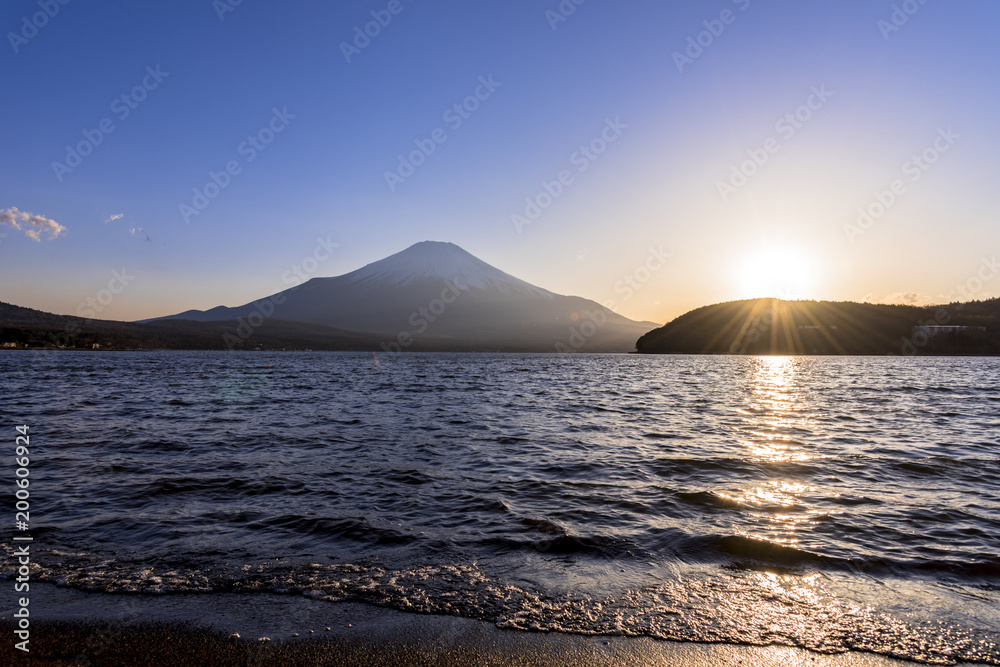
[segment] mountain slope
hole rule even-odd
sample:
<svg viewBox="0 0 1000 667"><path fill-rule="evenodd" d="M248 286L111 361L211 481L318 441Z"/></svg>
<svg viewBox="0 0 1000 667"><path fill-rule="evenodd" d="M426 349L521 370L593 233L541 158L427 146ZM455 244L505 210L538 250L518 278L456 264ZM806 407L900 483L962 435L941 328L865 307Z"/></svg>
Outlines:
<svg viewBox="0 0 1000 667"><path fill-rule="evenodd" d="M290 321L306 322L351 331L366 331L385 337L383 348L412 348L418 342L440 346L450 342L465 348L553 351L633 351L635 339L655 324L635 322L607 310L595 302L578 297L560 296L528 283L487 264L454 244L426 241L344 275L331 278L315 278L303 284L270 297L233 308L219 307L206 311L189 311L161 319L186 319L200 321L234 320L263 314Z"/></svg>
<svg viewBox="0 0 1000 667"><path fill-rule="evenodd" d="M554 296L551 292L534 286L490 265L452 243L424 241L405 250L365 266L344 276L348 284L373 286L380 285L403 287L425 279L446 279L458 285L481 289L497 289L506 293L519 293L550 298Z"/></svg>
<svg viewBox="0 0 1000 667"><path fill-rule="evenodd" d="M774 299L756 299L718 304L696 309L641 337L636 344L640 353L719 354L844 354L865 355L962 354L1000 354L1000 299L926 307L845 302L785 301ZM923 325L944 325L970 327L960 331L945 331L931 335L914 328Z"/></svg>
<svg viewBox="0 0 1000 667"><path fill-rule="evenodd" d="M371 350L377 339L370 335L342 331L318 325L269 319L256 327L248 327L236 321L196 322L185 320L169 320L145 323L119 322L53 314L0 302L0 343L14 343L16 347L90 349L96 344L105 349L183 349L192 350L261 349Z"/></svg>

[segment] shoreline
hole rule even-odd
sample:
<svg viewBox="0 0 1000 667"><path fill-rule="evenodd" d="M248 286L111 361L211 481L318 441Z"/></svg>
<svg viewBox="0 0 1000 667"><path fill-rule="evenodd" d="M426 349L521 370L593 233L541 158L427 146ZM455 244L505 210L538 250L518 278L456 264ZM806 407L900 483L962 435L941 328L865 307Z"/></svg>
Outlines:
<svg viewBox="0 0 1000 667"><path fill-rule="evenodd" d="M60 588L51 584L32 584L30 654L15 649L11 623L12 599L5 603L0 633L8 638L0 649L0 663L14 665L291 665L511 665L596 666L605 665L721 667L772 666L779 667L901 667L920 664L857 651L831 655L791 647L673 642L644 637L590 636L499 629L492 623L467 618L410 613L353 602L331 603L297 595L235 594L113 595Z"/></svg>
<svg viewBox="0 0 1000 667"><path fill-rule="evenodd" d="M737 358L768 357L847 358L867 357L876 358L920 358L925 359L980 358L1000 358L1000 352L976 353L944 353L907 355L886 353L882 354L847 353L840 354L830 353L809 353L801 352L787 353L771 352L767 353L689 352L645 352L636 350L628 351L598 351L590 352L583 350L570 353L556 351L518 350L408 350L389 354L418 355L422 354L503 355L564 355L568 354L614 356L633 355L652 357L664 357L668 356L681 357L733 357ZM370 349L254 349L198 348L70 348L19 347L15 348L0 348L0 352L16 351L25 352L35 351L104 353L119 352L214 352L229 353L233 352L246 353L340 353L369 354Z"/></svg>

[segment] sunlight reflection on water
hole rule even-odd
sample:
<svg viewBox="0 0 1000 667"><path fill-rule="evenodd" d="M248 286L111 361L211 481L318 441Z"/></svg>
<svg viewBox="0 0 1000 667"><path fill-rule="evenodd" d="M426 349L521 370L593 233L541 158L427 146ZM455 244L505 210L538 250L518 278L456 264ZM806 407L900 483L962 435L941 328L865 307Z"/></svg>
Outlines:
<svg viewBox="0 0 1000 667"><path fill-rule="evenodd" d="M38 577L82 588L121 592L292 591L493 620L514 627L588 633L613 631L687 640L783 643L833 651L856 648L914 657L962 646L965 656L999 661L995 540L1000 512L996 466L1000 364L993 360L872 359L797 357L643 357L635 355L389 355L377 374L366 354L124 354L0 356L0 408L45 428L47 448L39 463L55 491L39 504L53 553L37 552Z"/></svg>

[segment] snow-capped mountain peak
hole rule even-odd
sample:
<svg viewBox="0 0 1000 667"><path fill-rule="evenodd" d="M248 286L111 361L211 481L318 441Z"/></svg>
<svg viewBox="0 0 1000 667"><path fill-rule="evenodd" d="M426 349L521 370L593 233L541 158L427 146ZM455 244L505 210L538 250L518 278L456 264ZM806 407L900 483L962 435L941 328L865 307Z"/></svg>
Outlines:
<svg viewBox="0 0 1000 667"><path fill-rule="evenodd" d="M330 327L380 349L396 351L407 349L546 351L584 350L625 352L634 349L636 340L656 325L631 321L590 300L581 297L556 295L497 269L451 243L426 241L346 274L334 277L317 277L272 296L235 307L219 307L206 311L188 311L165 319L229 323L239 338L268 319Z"/></svg>
<svg viewBox="0 0 1000 667"><path fill-rule="evenodd" d="M424 279L448 280L460 288L497 289L506 292L513 291L529 293L550 298L552 293L514 277L484 262L453 243L428 241L415 244L400 252L365 266L344 276L350 283L364 283L368 285L407 285Z"/></svg>

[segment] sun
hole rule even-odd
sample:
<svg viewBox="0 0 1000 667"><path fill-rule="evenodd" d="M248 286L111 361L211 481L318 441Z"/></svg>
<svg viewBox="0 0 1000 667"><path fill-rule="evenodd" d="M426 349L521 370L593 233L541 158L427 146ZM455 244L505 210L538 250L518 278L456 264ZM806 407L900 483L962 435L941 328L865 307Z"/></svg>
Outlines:
<svg viewBox="0 0 1000 667"><path fill-rule="evenodd" d="M744 298L774 297L791 300L811 298L811 293L814 288L815 275L814 264L803 254L790 249L773 247L748 254L739 264L739 270L737 278L740 291Z"/></svg>

